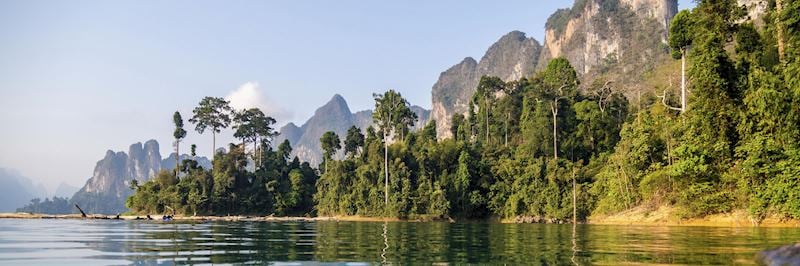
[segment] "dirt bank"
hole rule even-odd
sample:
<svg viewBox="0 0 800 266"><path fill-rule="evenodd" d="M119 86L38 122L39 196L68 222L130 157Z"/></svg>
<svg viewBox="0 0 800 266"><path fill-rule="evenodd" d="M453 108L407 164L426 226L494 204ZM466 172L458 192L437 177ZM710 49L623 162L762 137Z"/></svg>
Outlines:
<svg viewBox="0 0 800 266"><path fill-rule="evenodd" d="M588 223L592 224L615 225L641 225L664 226L700 226L725 227L800 227L800 220L792 220L782 219L778 217L768 217L759 223L751 219L746 211L739 210L728 213L710 215L700 218L685 219L679 218L676 208L663 206L654 210L643 207L639 207L626 211L612 215L602 216L597 215L590 217Z"/></svg>

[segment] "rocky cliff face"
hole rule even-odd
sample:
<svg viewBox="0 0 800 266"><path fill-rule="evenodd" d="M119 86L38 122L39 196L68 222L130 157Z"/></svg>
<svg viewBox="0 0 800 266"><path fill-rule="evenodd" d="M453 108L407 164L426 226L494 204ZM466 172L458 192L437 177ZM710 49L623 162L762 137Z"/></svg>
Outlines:
<svg viewBox="0 0 800 266"><path fill-rule="evenodd" d="M613 72L619 76L636 76L643 70L651 69L654 63L668 56L667 44L667 36L670 20L677 12L677 0L577 0L572 8L559 10L550 17L547 22L544 47L540 59L539 69L543 68L550 59L561 57L567 58L581 75L588 77Z"/></svg>
<svg viewBox="0 0 800 266"><path fill-rule="evenodd" d="M367 127L373 124L371 110L366 110L352 113L343 97L336 93L331 100L321 107L316 110L314 115L310 118L300 127L290 123L281 128L278 135L273 144L276 146L285 140L289 140L293 148L292 156L296 156L301 160L316 165L322 162L322 154L319 140L324 133L328 131L334 131L340 138L343 142L349 128L354 125L365 132ZM430 111L418 106L412 106L411 110L416 113L418 117L418 121L414 128L420 128L425 125L430 118Z"/></svg>
<svg viewBox="0 0 800 266"><path fill-rule="evenodd" d="M111 214L123 212L127 210L124 205L125 201L133 192L129 187L131 181L135 179L141 184L152 178L162 169L175 169L175 152L163 161L160 154L158 141L150 140L143 144L138 142L129 146L128 153L108 150L102 160L98 161L94 169L92 176L80 190L73 195L72 201L80 205L85 211L93 213L104 213ZM210 161L201 156L198 160L203 167L210 167ZM185 153L181 158L190 158Z"/></svg>
<svg viewBox="0 0 800 266"><path fill-rule="evenodd" d="M743 19L746 21L753 21L756 25L763 26L763 20L762 22L763 17L767 10L769 4L767 0L737 0L737 5L744 7L747 13L747 17Z"/></svg>
<svg viewBox="0 0 800 266"><path fill-rule="evenodd" d="M450 137L450 117L456 113L466 113L469 100L474 91L480 78L485 75L496 76L506 81L510 81L534 74L536 70L544 68L551 58L564 57L570 61L585 81L601 75L606 76L620 84L630 83L670 55L666 45L669 22L677 12L677 0L577 0L572 8L558 10L548 19L543 47L533 38L526 38L524 33L516 31L507 34L490 47L479 63L469 57L442 73L432 90L432 116L437 122L437 132L440 138Z"/></svg>
<svg viewBox="0 0 800 266"><path fill-rule="evenodd" d="M466 57L463 61L440 74L439 80L434 85L432 89L432 119L436 119L437 127L437 134L441 137L450 137L450 117L456 113L466 113L469 100L475 90L480 77L487 75L499 77L507 81L520 79L531 74L537 66L541 45L535 39L526 37L525 33L513 31L502 37L488 49L479 62L470 57Z"/></svg>

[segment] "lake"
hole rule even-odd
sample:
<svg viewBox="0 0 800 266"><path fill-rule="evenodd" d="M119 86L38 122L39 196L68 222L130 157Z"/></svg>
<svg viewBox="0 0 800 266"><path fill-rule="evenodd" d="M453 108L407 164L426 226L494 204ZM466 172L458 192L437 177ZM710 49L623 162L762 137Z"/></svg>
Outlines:
<svg viewBox="0 0 800 266"><path fill-rule="evenodd" d="M752 264L757 251L800 241L800 230L794 228L643 227L637 226L567 225L472 223L350 222L174 222L93 220L0 219L0 264L54 264L59 265L126 264L265 263L269 262L282 263L394 264L471 263L577 265L638 263L651 264Z"/></svg>

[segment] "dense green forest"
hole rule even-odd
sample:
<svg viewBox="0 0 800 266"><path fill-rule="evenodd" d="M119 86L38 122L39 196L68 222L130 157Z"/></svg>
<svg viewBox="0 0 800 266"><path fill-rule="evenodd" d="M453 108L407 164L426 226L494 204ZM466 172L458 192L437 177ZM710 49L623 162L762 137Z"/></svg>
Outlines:
<svg viewBox="0 0 800 266"><path fill-rule="evenodd" d="M133 212L165 212L170 208L185 214L355 215L409 218L510 218L523 217L542 222L571 221L574 210L579 221L593 214L610 214L641 206L674 206L684 218L746 209L756 222L770 214L800 220L800 46L800 1L771 1L763 23L754 24L744 19L745 11L732 0L720 1L697 1L696 9L681 11L672 21L669 44L675 58L685 64L685 79L679 91L664 90L640 95L633 101L625 97L611 80L599 79L582 83L567 59L552 59L546 68L528 78L507 82L495 77L482 77L466 114L452 116L452 139L437 140L434 122L415 132L409 131L416 119L406 100L395 90L375 95L374 126L365 129L351 128L344 137L329 131L320 138L325 160L317 167L289 158L291 143L271 144L274 120L256 109L238 112L230 109L222 98L203 99L191 120L199 133L210 130L214 134L231 124L242 144L231 144L227 152L216 152L212 169L203 169L191 160L184 161L178 172L162 172L154 179L142 185L132 184L136 192L126 203ZM179 142L186 134L180 115L175 113L176 138Z"/></svg>

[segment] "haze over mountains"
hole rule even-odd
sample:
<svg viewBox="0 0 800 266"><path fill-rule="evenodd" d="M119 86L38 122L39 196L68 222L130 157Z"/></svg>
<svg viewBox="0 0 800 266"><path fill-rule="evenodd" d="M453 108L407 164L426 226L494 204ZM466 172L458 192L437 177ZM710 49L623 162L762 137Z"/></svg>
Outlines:
<svg viewBox="0 0 800 266"><path fill-rule="evenodd" d="M12 169L0 168L0 212L12 212L17 208L29 202L32 198L39 197L44 197L47 193L42 185L36 185L28 178L23 176L18 172Z"/></svg>

